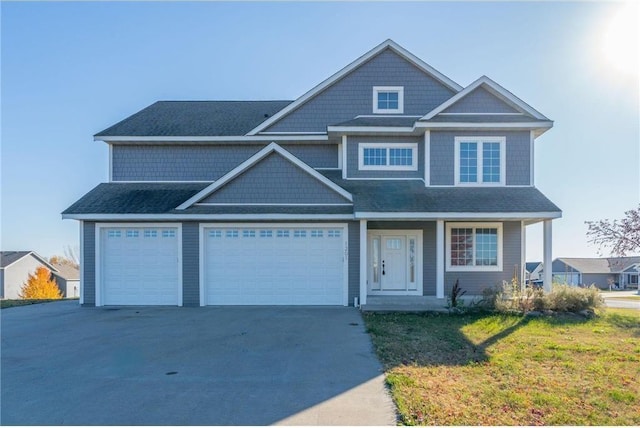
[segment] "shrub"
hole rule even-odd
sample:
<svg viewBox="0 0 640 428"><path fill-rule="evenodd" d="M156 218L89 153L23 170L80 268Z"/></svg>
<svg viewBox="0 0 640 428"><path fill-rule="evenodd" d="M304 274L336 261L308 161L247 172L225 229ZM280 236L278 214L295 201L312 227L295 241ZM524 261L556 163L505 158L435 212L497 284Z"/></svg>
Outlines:
<svg viewBox="0 0 640 428"><path fill-rule="evenodd" d="M514 312L519 313L548 310L556 312L579 312L586 309L595 310L603 307L604 302L597 288L593 285L587 288L576 287L560 284L554 284L551 293L545 293L541 288L533 287L522 287L515 278L512 282L503 281L502 285L483 291L483 300L485 307L504 313Z"/></svg>
<svg viewBox="0 0 640 428"><path fill-rule="evenodd" d="M599 289L593 285L586 287L578 287L561 284L553 284L552 291L545 295L545 308L549 310L560 312L579 312L586 309L596 310L604 307L604 301L600 294Z"/></svg>
<svg viewBox="0 0 640 428"><path fill-rule="evenodd" d="M55 281L51 280L51 273L46 267L38 267L34 273L29 275L27 280L22 287L19 296L22 299L61 299L63 296Z"/></svg>

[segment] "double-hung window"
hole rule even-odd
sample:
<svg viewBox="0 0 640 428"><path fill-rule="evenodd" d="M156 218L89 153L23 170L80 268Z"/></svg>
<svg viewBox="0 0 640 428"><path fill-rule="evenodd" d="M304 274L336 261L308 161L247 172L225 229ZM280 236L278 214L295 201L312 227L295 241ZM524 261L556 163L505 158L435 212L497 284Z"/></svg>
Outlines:
<svg viewBox="0 0 640 428"><path fill-rule="evenodd" d="M384 170L413 171L417 170L417 143L359 143L359 170Z"/></svg>
<svg viewBox="0 0 640 428"><path fill-rule="evenodd" d="M455 185L505 185L505 137L455 137Z"/></svg>
<svg viewBox="0 0 640 428"><path fill-rule="evenodd" d="M402 114L404 111L404 88L401 86L373 86L373 113L381 113Z"/></svg>
<svg viewBox="0 0 640 428"><path fill-rule="evenodd" d="M446 258L448 271L502 271L502 223L447 223L447 251Z"/></svg>

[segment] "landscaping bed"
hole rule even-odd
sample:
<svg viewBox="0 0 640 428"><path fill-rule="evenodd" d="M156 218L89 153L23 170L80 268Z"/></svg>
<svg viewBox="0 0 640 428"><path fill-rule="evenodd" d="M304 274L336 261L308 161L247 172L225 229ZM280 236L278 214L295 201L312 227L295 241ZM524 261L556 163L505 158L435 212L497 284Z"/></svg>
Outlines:
<svg viewBox="0 0 640 428"><path fill-rule="evenodd" d="M443 425L640 425L640 311L608 309L603 315L589 319L571 314L536 317L480 313L460 315L432 314L363 314L376 351L385 368L388 383L404 424Z"/></svg>

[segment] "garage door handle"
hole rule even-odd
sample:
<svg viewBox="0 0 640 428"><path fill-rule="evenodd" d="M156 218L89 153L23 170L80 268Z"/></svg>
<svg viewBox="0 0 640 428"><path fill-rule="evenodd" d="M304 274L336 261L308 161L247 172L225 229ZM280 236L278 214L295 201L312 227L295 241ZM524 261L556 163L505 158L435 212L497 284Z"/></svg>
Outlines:
<svg viewBox="0 0 640 428"><path fill-rule="evenodd" d="M382 275L385 275L385 263L383 259L382 264Z"/></svg>

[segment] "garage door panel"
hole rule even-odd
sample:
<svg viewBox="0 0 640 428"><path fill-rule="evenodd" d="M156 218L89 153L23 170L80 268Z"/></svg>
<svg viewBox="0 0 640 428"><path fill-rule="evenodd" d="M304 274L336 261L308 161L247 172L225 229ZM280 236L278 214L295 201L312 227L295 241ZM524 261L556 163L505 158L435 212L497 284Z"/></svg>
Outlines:
<svg viewBox="0 0 640 428"><path fill-rule="evenodd" d="M179 305L179 260L178 229L174 227L132 227L110 228L102 228L101 237L101 273L102 303L106 305Z"/></svg>
<svg viewBox="0 0 640 428"><path fill-rule="evenodd" d="M327 228L320 225L316 227L290 227L276 226L251 229L239 227L204 228L203 280L208 304L217 305L236 304L257 305L264 304L301 305L305 304L320 305L343 305L344 293L343 229L339 228Z"/></svg>

